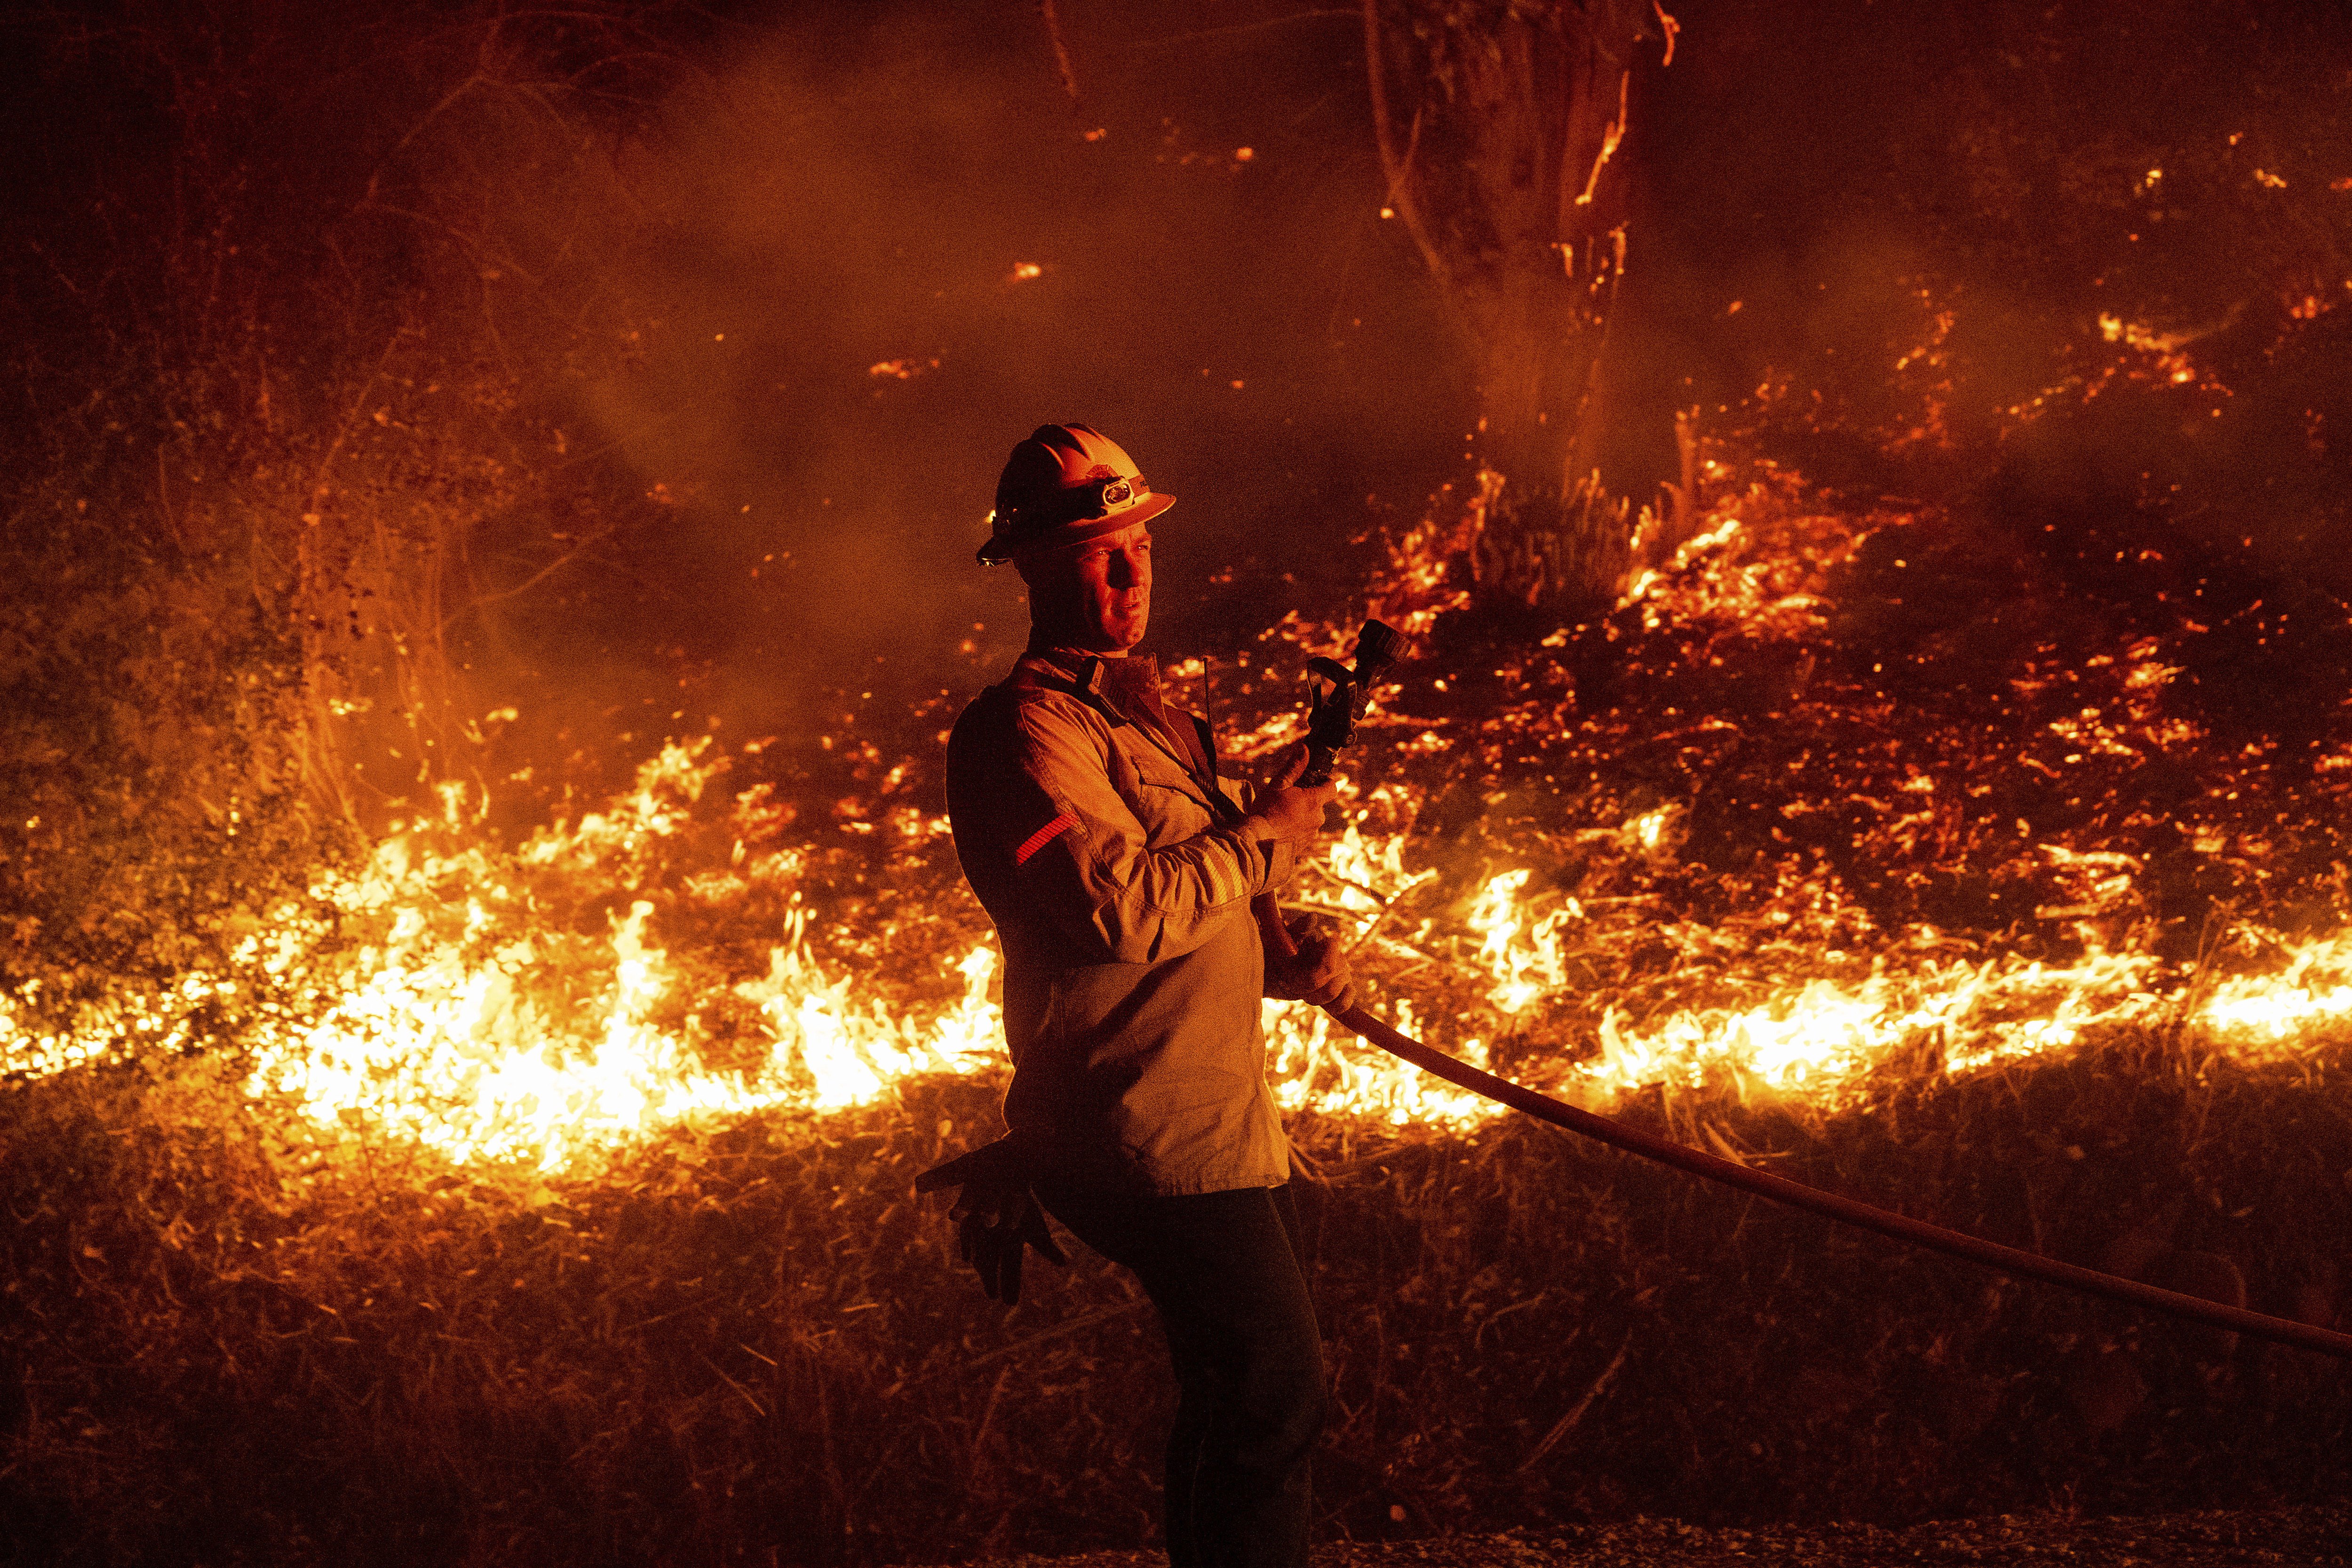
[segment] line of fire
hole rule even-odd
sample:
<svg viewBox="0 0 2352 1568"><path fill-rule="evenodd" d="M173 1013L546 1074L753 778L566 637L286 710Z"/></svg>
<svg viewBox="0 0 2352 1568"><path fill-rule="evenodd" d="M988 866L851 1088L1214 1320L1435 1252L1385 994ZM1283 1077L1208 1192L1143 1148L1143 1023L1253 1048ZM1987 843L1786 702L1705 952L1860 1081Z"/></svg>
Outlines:
<svg viewBox="0 0 2352 1568"><path fill-rule="evenodd" d="M1307 735L1311 663L1349 660L1368 620L1398 632L1280 905L1346 952L1356 1006L1439 1052L1650 1137L2048 1259L2326 1331L2352 1318L2352 22L2336 5L1699 0L928 0L388 5L73 0L9 20L5 570L0 604L0 1562L921 1563L1160 1546L1160 1447L1176 1405L1151 1301L1131 1274L1076 1244L1006 1307L982 1295L918 1175L1003 1131L1006 952L960 868L945 796L949 731L1030 635L1023 582L973 565L1006 447L1044 421L1110 432L1164 492L1149 639L1170 706L1206 717L1222 772L1264 782ZM1318 1544L1676 1519L1713 1527L2342 1506L2352 1387L2341 1359L1942 1258L1576 1138L1424 1071L1303 1001L1259 1008L1330 1387L1314 1477Z"/></svg>

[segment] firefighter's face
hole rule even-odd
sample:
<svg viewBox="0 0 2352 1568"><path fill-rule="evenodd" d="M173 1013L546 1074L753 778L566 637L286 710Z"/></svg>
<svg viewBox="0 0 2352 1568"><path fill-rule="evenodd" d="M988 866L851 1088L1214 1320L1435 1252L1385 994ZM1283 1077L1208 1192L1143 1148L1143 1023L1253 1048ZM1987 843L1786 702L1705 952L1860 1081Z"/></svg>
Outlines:
<svg viewBox="0 0 2352 1568"><path fill-rule="evenodd" d="M1114 532L1022 560L1020 568L1030 591L1032 620L1057 644L1101 655L1122 655L1143 638L1149 621L1151 583L1151 539L1146 523L1138 522Z"/></svg>

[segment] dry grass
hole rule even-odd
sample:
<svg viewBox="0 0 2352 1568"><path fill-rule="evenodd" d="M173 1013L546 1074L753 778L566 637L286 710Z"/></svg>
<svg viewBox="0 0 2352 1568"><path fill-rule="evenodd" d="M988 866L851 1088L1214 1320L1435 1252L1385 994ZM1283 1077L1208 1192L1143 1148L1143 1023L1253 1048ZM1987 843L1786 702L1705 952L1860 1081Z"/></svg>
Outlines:
<svg viewBox="0 0 2352 1568"><path fill-rule="evenodd" d="M0 1500L23 1562L882 1563L1135 1545L1152 1531L1154 1451L1170 1397L1150 1312L1114 1271L1084 1262L1003 1314L950 1267L943 1221L912 1201L913 1173L993 1127L992 1083L904 1083L891 1103L819 1118L778 1111L670 1138L538 1198L353 1137L325 1170L289 1175L289 1137L238 1095L233 1019L205 1058L146 1058L1 1090ZM1327 1536L1352 1539L1665 1515L1700 1521L1906 1521L2054 1505L2111 1510L2343 1496L2343 1369L1980 1275L1516 1122L1467 1138L1305 1118L1316 1269L1338 1400L1321 1472ZM1838 557L1866 609L1874 549L1760 489L1742 501L1759 537L1753 574L1696 575L1561 642L1556 658L1497 669L1476 626L1442 635L1398 707L1454 730L1448 747L1365 759L1410 790L1413 855L1439 872L1408 914L1459 950L1459 910L1499 868L1534 868L1541 896L1603 908L1536 1023L1491 1041L1505 1068L1540 1076L1588 1054L1602 1005L1644 1018L1837 964L1853 980L1922 921L2063 959L2095 938L2183 945L2230 912L2248 936L2340 927L2345 737L2329 729L2279 773L2218 727L2212 746L2161 740L2153 706L2124 738L2158 762L2084 755L2077 795L2056 795L2017 757L2088 700L2127 709L2140 661L2092 663L2115 630L2088 619L2072 652L1966 646L1960 678L1888 691L1830 623L1791 610ZM1633 1118L1993 1238L2323 1322L2339 1315L2352 1139L2340 1042L2307 1042L2290 1066L2206 1056L2188 1026L2094 1039L2065 1055L1950 1081L1931 1059L1894 1064L1876 1100L1837 1112L1777 1102L1751 1079L1629 1107ZM753 835L710 816L604 861L555 866L513 910L595 949L608 899L646 897L688 998L726 996L782 921L755 902L697 903L695 874ZM827 916L826 957L908 997L939 976L940 911L959 910L940 839L845 847L808 828L808 888ZM2075 910L2042 835L2149 866L2113 910ZM1612 825L1687 800L1688 836L1654 856ZM1714 711L1761 715L1734 746L1666 721ZM1467 1029L1475 1006L1433 981L1423 1015ZM1915 773L1937 780L1933 818L1892 810ZM853 783L812 772L803 798L839 798ZM466 887L434 909L472 929ZM1441 688L1435 670L1496 670Z"/></svg>
<svg viewBox="0 0 2352 1568"><path fill-rule="evenodd" d="M1123 1278L1089 1258L1005 1314L950 1268L943 1220L912 1200L911 1175L990 1122L992 1089L969 1081L915 1084L895 1104L822 1118L775 1116L662 1145L532 1209L462 1181L371 1180L363 1163L291 1199L249 1117L199 1068L167 1077L123 1070L17 1087L0 1098L0 1181L9 1194L0 1334L10 1359L1 1498L23 1562L899 1562L1137 1545L1151 1534L1153 1454L1170 1398L1151 1318ZM1660 1514L1712 1522L1841 1519L1892 1523L2053 1504L2119 1510L2344 1496L2345 1379L2338 1364L2178 1327L1895 1248L1522 1123L1463 1139L1318 1121L1297 1130L1320 1171L1307 1203L1338 1401L1320 1474L1327 1537L1363 1539ZM2317 1068L2299 1079L2119 1047L1934 1089L1822 1125L1725 1102L1703 1113L1780 1169L2073 1259L2159 1276L2228 1259L2257 1308L2322 1320L2335 1312L2340 1237L2351 1230L2352 1108Z"/></svg>
<svg viewBox="0 0 2352 1568"><path fill-rule="evenodd" d="M1003 1314L953 1269L911 1175L993 1124L993 1085L919 1082L882 1107L678 1133L540 1202L362 1140L323 1173L289 1180L288 1133L237 1093L241 1019L215 1004L185 1034L212 1048L0 1088L0 1552L22 1563L889 1562L1135 1544L1151 1531L1153 1445L1169 1400L1150 1315L1118 1275L1084 1261ZM572 223L614 208L587 129L502 10L415 40L288 8L268 51L221 47L215 23L118 32L108 45L221 109L153 159L146 109L117 107L100 141L204 199L130 249L66 258L122 297L26 337L8 374L50 408L0 535L13 577L5 883L11 1005L172 994L355 847L348 824L399 811L426 743L448 756L470 710L440 629L539 583L601 531L655 522L635 471L574 455L529 389L580 374L567 344L625 342L622 307L576 280ZM1459 909L1498 869L1535 870L1528 895L1604 906L1538 1029L1492 1040L1503 1067L1549 1070L1589 1052L1606 1007L1641 1021L1843 961L1848 980L1921 926L2054 959L2130 940L2187 965L2224 929L2248 963L2352 913L2339 827L2352 792L2341 605L2233 543L2236 526L2009 504L1830 517L1763 469L1697 500L1756 539L1574 631L1524 605L1636 563L1596 496L1556 535L1471 534L1428 579L1408 612L1476 601L1434 626L1391 707L1443 743L1360 753L1363 784L1406 784L1415 859L1440 872L1408 911L1460 942ZM1627 1518L1903 1520L2052 1504L2108 1509L2343 1496L2343 1368L1995 1279L1516 1123L1462 1139L1327 1120L1300 1125L1338 1401L1322 1484L1334 1538ZM2126 1037L1956 1084L1935 1079L1831 1119L1721 1098L1638 1103L1630 1114L1984 1235L2319 1321L2341 1316L2352 1136L2338 1042L2279 1068L2200 1058L2191 1039ZM609 914L643 892L723 1056L767 1042L719 1011L784 922L780 908L695 902L690 873L729 861L737 826L707 818L620 876L541 868L532 916L559 953L609 946ZM824 956L908 997L939 982L938 921L971 921L939 840L840 837L813 810L793 842L830 892ZM936 802L936 713L817 756L806 736L742 763L744 815L782 836L792 800ZM391 74L320 111L365 138L232 179L214 153L257 138L231 112L364 58ZM2042 843L2140 861L2147 874L2088 913ZM1243 733L1297 694L1249 677L1217 705ZM328 165L383 169L382 200L320 202ZM1678 843L1629 849L1622 826L1671 805ZM315 237L281 216L331 205L349 220ZM498 581L462 578L495 540L512 556ZM1675 952L1670 927L1726 938ZM466 887L433 912L470 922Z"/></svg>

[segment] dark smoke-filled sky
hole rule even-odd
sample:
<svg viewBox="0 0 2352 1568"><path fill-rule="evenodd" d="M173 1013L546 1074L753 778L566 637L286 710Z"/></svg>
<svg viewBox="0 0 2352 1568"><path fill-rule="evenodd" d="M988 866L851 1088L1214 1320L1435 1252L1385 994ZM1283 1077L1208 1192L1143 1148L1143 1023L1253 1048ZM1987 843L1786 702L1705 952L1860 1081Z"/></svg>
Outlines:
<svg viewBox="0 0 2352 1568"><path fill-rule="evenodd" d="M1020 634L1016 583L970 566L994 470L1010 443L1040 419L1087 418L1125 441L1181 506L1162 530L1162 650L1225 652L1288 605L1282 573L1327 595L1360 578L1347 542L1374 515L1413 517L1436 485L1463 476L1469 373L1403 236L1381 221L1357 21L1349 9L1254 4L1111 7L1060 5L1078 102L1064 95L1047 31L1034 6L908 5L784 24L730 55L707 86L678 95L632 173L655 206L612 267L669 319L642 378L604 389L597 413L646 474L688 474L702 500L681 549L648 579L719 616L680 638L754 708L814 642L921 666L915 690L976 620L988 626L964 686L996 669ZM2326 9L1843 4L1787 9L1730 3L1685 6L1676 63L1643 73L1627 153L1636 183L1633 265L1612 341L1608 479L1642 498L1671 473L1673 409L1737 407L1770 372L1829 398L1834 432L1794 454L1834 480L1897 487L1919 475L1878 473L1867 436L1904 416L1893 364L1928 328L1927 290L1958 315L1953 418L1979 420L2053 380L2063 344L2108 307L2169 331L2207 329L2279 285L2280 246L2252 246L2224 213L2147 209L2143 163L2201 151L2208 163L2248 132L2307 172L2351 151L2313 110L2345 94L2345 26ZM744 578L751 555L782 547L791 568ZM1203 580L1230 568L1239 580L1212 606Z"/></svg>
<svg viewBox="0 0 2352 1568"><path fill-rule="evenodd" d="M354 9L101 5L16 16L12 138L29 244L14 247L11 298L45 376L120 328L96 282L136 275L120 258L298 164L316 205L246 203L238 255L275 254L282 289L369 302L369 258L419 279L402 353L498 363L543 445L597 477L584 521L525 499L472 522L439 593L472 709L521 708L505 763L638 755L663 733L803 730L866 689L881 701L972 689L999 671L1024 631L1017 581L971 563L1004 451L1040 421L1087 419L1125 443L1179 506L1160 529L1159 652L1228 654L1295 604L1330 607L1363 577L1366 529L1418 517L1439 485L1466 477L1473 370L1400 225L1382 222L1357 8L1268 0L1057 5L1068 86L1041 10L1025 0L897 0L871 5L596 8L610 26L572 60L562 19ZM1673 413L1696 406L1713 429L1752 426L1808 475L1857 495L1979 488L1992 470L2101 506L2176 462L2192 488L2221 474L2231 530L2267 483L2274 436L2063 431L2011 451L2003 414L2063 379L2107 312L2230 362L2262 362L2297 297L2336 302L2352 188L2352 34L2340 5L1689 1L1670 68L1647 51L1631 99L1629 268L1607 347L1603 479L1640 500L1674 473ZM306 393L300 310L270 331L280 410ZM2316 436L2292 481L2304 512L2344 466ZM622 92L621 22L665 64ZM2308 528L2275 546L2300 571L2344 554ZM145 484L157 443L133 431L111 463ZM1932 398L1951 440L1894 450ZM1947 315L1937 380L1906 359ZM162 319L187 277L123 296ZM25 472L54 460L60 437L26 435Z"/></svg>
<svg viewBox="0 0 2352 1568"><path fill-rule="evenodd" d="M644 557L614 562L694 665L712 669L706 701L761 710L815 664L823 679L861 681L850 667L879 658L922 672L876 677L907 691L971 681L966 670L1000 667L1024 630L1016 579L974 566L996 470L1012 444L1041 421L1088 420L1125 442L1179 507L1161 529L1162 646L1238 633L1199 607L1203 579L1222 568L1348 580L1331 556L1374 493L1410 510L1458 450L1463 378L1406 256L1381 232L1348 27L1323 16L1238 35L1192 37L1196 6L1101 14L1064 6L1079 100L1062 90L1048 35L1033 7L900 5L822 25L788 24L748 45L673 101L628 168L648 210L611 236L606 272L662 324L639 367L587 389L587 417L623 444L635 469L691 496L674 535ZM981 646L976 667L951 653L969 636Z"/></svg>

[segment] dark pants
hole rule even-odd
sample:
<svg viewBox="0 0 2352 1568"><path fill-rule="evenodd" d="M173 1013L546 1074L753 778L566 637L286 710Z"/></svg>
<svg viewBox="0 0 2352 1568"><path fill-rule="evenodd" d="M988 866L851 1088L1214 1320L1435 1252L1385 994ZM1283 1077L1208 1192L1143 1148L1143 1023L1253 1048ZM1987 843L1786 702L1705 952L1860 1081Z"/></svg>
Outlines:
<svg viewBox="0 0 2352 1568"><path fill-rule="evenodd" d="M1038 1192L1048 1211L1091 1248L1134 1271L1161 1316L1181 1391L1167 1452L1165 1512L1170 1568L1305 1568L1311 1510L1309 1458L1324 1417L1326 1386L1320 1342L1305 1275L1296 1208L1287 1185L1176 1196L1113 1196L1048 1182Z"/></svg>

